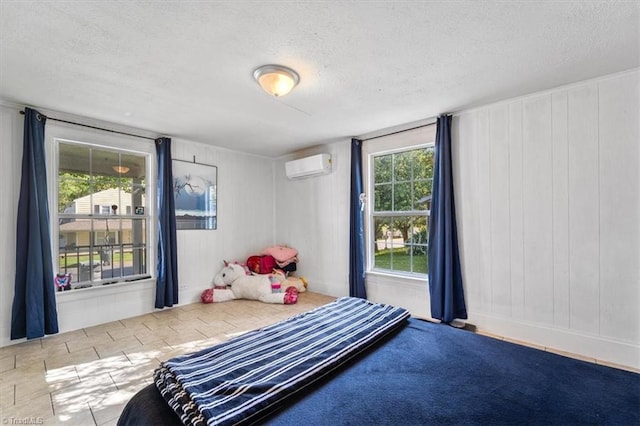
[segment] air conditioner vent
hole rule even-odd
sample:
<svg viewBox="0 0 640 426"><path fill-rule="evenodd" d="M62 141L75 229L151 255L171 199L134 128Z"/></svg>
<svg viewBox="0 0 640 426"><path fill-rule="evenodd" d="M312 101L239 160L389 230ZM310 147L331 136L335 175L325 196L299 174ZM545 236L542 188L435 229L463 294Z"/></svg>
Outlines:
<svg viewBox="0 0 640 426"><path fill-rule="evenodd" d="M331 158L330 154L320 154L286 162L285 165L286 176L290 179L297 179L326 174L331 173Z"/></svg>

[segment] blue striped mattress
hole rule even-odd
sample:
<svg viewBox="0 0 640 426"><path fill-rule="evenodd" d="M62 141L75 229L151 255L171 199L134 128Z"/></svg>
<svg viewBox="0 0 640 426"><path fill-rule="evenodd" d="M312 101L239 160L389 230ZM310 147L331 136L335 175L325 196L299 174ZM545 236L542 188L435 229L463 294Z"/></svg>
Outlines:
<svg viewBox="0 0 640 426"><path fill-rule="evenodd" d="M290 318L267 327L252 331L225 342L195 353L181 356L163 362L153 375L155 383L164 398L186 425L222 425L254 422L276 404L282 403L285 399L362 351L390 332L404 325L410 314L405 309L383 304L376 304L360 298L345 297L328 304Z"/></svg>

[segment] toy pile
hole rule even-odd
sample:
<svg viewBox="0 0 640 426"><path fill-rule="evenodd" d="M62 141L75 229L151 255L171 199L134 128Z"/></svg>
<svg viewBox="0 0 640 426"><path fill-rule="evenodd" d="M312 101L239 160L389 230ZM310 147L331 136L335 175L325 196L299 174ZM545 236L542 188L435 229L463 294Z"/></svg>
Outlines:
<svg viewBox="0 0 640 426"><path fill-rule="evenodd" d="M201 296L202 303L223 302L236 299L242 299L259 300L266 303L293 304L297 302L297 293L306 291L307 283L304 278L289 276L289 272L295 271L298 260L296 249L284 246L270 246L263 250L261 255L250 256L245 264L224 262L224 268L214 278L212 284L213 288L206 289Z"/></svg>

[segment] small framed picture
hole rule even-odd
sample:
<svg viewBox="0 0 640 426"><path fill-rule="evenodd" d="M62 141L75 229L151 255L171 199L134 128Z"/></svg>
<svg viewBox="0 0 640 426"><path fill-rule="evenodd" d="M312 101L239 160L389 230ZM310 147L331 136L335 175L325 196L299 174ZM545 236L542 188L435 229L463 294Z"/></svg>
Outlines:
<svg viewBox="0 0 640 426"><path fill-rule="evenodd" d="M134 211L135 213L135 215L144 215L144 207L137 206Z"/></svg>

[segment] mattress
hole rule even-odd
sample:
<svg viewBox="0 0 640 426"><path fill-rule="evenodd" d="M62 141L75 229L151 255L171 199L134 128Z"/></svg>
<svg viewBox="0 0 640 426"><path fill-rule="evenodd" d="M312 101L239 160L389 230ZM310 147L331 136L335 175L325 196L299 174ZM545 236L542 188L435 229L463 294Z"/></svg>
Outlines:
<svg viewBox="0 0 640 426"><path fill-rule="evenodd" d="M253 418L260 417L274 405L278 404L335 368L369 347L386 335L406 323L409 313L405 309L389 305L373 303L364 299L345 297L328 304L277 323L242 335L238 337L198 352L177 357L162 363L154 375L154 381L163 398L184 424L191 425L215 424L220 425L250 422Z"/></svg>

